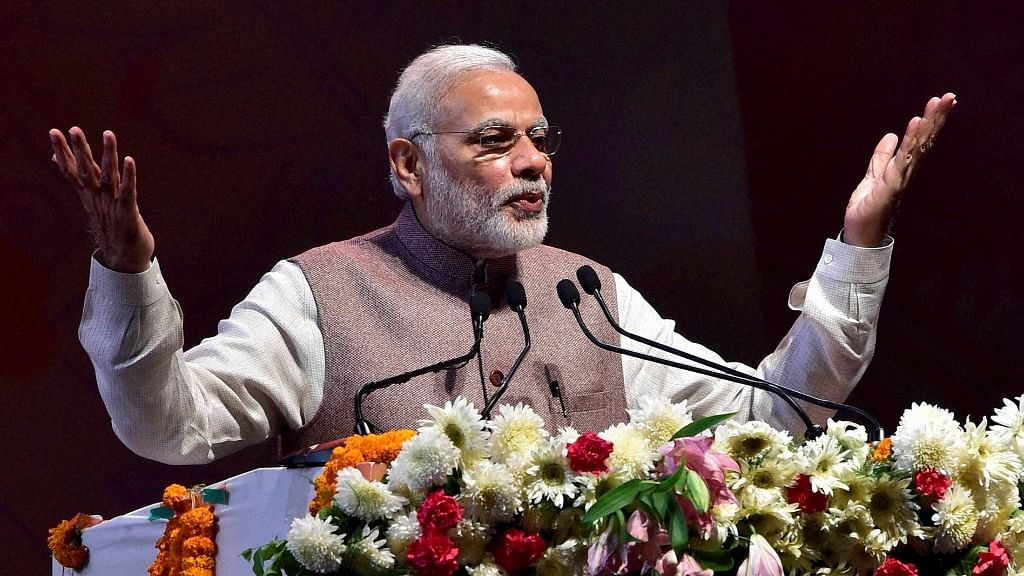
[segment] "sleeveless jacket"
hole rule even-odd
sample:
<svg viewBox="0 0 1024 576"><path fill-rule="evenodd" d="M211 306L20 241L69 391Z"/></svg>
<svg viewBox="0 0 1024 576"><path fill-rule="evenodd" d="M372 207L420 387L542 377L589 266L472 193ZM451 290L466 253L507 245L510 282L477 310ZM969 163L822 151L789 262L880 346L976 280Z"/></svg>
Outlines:
<svg viewBox="0 0 1024 576"><path fill-rule="evenodd" d="M621 357L590 344L558 298L554 287L561 278L573 278L578 267L588 263L599 273L606 302L617 317L614 277L608 269L578 255L541 245L498 260L478 261L432 237L420 224L408 203L394 224L363 236L315 248L292 259L302 269L315 297L325 349L326 364L323 401L315 417L301 429L281 435L281 453L288 453L310 445L351 435L354 428L353 404L357 392L362 385L468 353L474 341L468 301L474 292L485 291L492 299L492 311L484 326L482 353L485 381L482 388L476 359L458 369L424 375L371 393L363 403L363 415L378 429L415 428L417 421L428 416L422 404L441 405L461 394L481 410L484 405L483 386L490 397L496 389L492 382L510 369L525 343L518 315L503 302L506 283L517 280L523 284L529 302L525 309L533 345L498 404L528 403L545 421L550 431L570 425L582 432L597 431L627 418ZM600 340L617 343L619 339L595 305L583 307L584 319ZM557 379L569 416L564 418L559 401L550 391L549 381Z"/></svg>

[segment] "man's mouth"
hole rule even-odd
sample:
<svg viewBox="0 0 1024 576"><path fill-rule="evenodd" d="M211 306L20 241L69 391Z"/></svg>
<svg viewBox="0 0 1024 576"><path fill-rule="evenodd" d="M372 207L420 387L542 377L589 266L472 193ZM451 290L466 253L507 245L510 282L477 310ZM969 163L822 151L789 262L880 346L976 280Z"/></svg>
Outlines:
<svg viewBox="0 0 1024 576"><path fill-rule="evenodd" d="M538 213L542 211L544 206L544 194L537 192L526 192L528 193L518 194L507 201L506 204L525 212L534 213Z"/></svg>

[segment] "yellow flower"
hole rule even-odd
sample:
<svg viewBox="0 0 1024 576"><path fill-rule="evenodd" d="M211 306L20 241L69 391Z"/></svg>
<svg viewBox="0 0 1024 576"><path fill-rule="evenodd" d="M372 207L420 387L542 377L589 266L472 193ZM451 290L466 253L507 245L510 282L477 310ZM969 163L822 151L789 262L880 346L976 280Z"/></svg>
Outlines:
<svg viewBox="0 0 1024 576"><path fill-rule="evenodd" d="M889 459L892 454L892 439L887 437L878 442L871 453L871 459L876 462L882 462Z"/></svg>

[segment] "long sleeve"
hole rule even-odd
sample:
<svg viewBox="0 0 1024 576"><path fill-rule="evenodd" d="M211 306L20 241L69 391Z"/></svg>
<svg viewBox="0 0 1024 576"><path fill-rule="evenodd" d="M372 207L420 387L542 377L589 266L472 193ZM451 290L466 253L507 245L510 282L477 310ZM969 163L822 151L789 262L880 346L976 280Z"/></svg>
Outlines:
<svg viewBox="0 0 1024 576"><path fill-rule="evenodd" d="M789 306L801 313L777 349L761 361L756 368L737 363L727 363L716 353L676 333L674 321L664 319L622 278L616 275L620 322L626 330L645 335L649 338L769 381L834 401L844 401L859 380L873 355L878 315L887 280L892 247L891 238L884 247L868 249L855 247L829 239L811 279L796 285L790 293ZM700 415L737 411L740 418L763 420L778 427L802 433L801 422L789 406L769 393L747 386L683 371L624 356L623 365L627 402L633 408L641 396L649 395L687 401L690 408ZM638 352L672 358L661 352L623 337L622 346ZM823 423L833 412L804 404L814 422Z"/></svg>
<svg viewBox="0 0 1024 576"><path fill-rule="evenodd" d="M115 433L135 454L170 464L204 463L275 435L284 424L297 428L313 417L323 400L324 356L315 303L307 282L296 265L280 261L218 327L217 335L184 352L182 310L171 296L157 261L143 274L122 274L105 268L93 259L79 338L94 364L100 394L110 415Z"/></svg>

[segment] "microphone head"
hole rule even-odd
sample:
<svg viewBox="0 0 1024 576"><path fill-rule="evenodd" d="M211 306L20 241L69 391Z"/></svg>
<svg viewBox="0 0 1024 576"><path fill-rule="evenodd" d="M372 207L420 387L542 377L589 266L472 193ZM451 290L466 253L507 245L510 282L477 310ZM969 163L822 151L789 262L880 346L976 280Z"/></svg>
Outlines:
<svg viewBox="0 0 1024 576"><path fill-rule="evenodd" d="M506 286L506 300L510 307L516 311L520 311L526 307L527 303L527 299L523 285L517 281L513 281Z"/></svg>
<svg viewBox="0 0 1024 576"><path fill-rule="evenodd" d="M470 305L471 315L474 320L479 319L480 323L488 319L491 309L491 301L489 296L483 292L475 292L470 299Z"/></svg>
<svg viewBox="0 0 1024 576"><path fill-rule="evenodd" d="M587 265L583 265L578 269L576 274L580 285L587 294L594 295L597 291L601 290L601 282L597 274L591 266Z"/></svg>
<svg viewBox="0 0 1024 576"><path fill-rule="evenodd" d="M556 289L560 300L565 307L572 310L580 301L580 294L575 284L570 279L563 279L558 282Z"/></svg>

